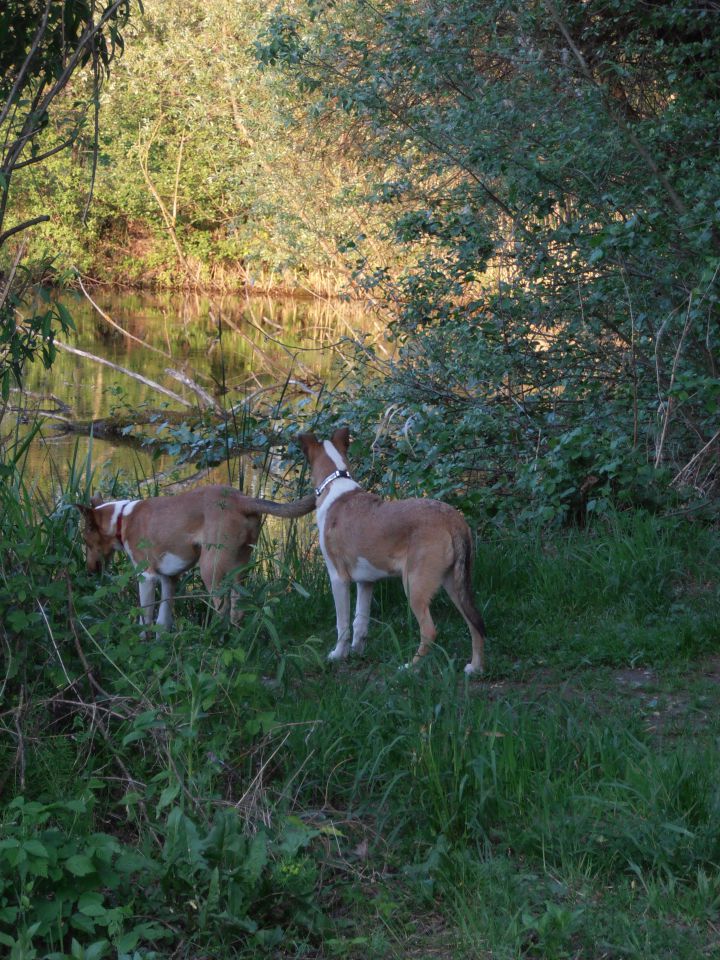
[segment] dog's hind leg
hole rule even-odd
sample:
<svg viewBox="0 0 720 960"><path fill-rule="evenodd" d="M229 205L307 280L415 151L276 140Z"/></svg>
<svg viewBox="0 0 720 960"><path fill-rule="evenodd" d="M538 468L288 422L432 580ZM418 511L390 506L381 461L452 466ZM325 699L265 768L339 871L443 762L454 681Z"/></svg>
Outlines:
<svg viewBox="0 0 720 960"><path fill-rule="evenodd" d="M421 580L414 583L410 583L406 589L409 603L412 611L416 618L420 629L421 641L412 663L415 664L428 653L436 638L437 632L430 611L429 605L434 591L428 590Z"/></svg>
<svg viewBox="0 0 720 960"><path fill-rule="evenodd" d="M451 571L443 580L443 586L453 603L464 619L470 631L472 644L472 655L470 663L466 664L464 671L468 675L484 673L484 645L486 632L483 618L475 606L467 591L457 587L456 583L455 572Z"/></svg>
<svg viewBox="0 0 720 960"><path fill-rule="evenodd" d="M200 575L218 613L223 614L229 611L231 622L237 626L245 613L239 606L238 588L247 574L246 568L251 559L252 543L234 550L221 546L203 547L199 564ZM235 571L228 598L217 592L224 579Z"/></svg>
<svg viewBox="0 0 720 960"><path fill-rule="evenodd" d="M353 630L352 649L354 653L362 654L364 650L369 623L370 610L373 588L372 582L357 582L357 590L356 609L353 624Z"/></svg>
<svg viewBox="0 0 720 960"><path fill-rule="evenodd" d="M445 589L454 604L465 620L470 631L472 643L472 660L465 666L465 673L469 675L482 673L484 668L484 645L486 632L484 621L473 600L472 574L473 558L473 546L471 532L464 523L461 529L456 530L453 536L454 561L451 569L447 571L442 580Z"/></svg>
<svg viewBox="0 0 720 960"><path fill-rule="evenodd" d="M240 588L247 575L247 568L251 560L252 554L252 545L241 548L237 551L237 562L242 568L235 573L233 585L230 596L230 619L232 624L236 626L240 623L245 614L245 610L240 607Z"/></svg>
<svg viewBox="0 0 720 960"><path fill-rule="evenodd" d="M199 572L215 609L219 613L224 613L228 606L227 598L216 592L228 570L225 555L224 547L204 545L202 549L199 564Z"/></svg>
<svg viewBox="0 0 720 960"><path fill-rule="evenodd" d="M176 578L164 575L160 575L161 593L161 600L158 615L157 624L167 629L171 629L174 623L173 612L173 607L176 583Z"/></svg>

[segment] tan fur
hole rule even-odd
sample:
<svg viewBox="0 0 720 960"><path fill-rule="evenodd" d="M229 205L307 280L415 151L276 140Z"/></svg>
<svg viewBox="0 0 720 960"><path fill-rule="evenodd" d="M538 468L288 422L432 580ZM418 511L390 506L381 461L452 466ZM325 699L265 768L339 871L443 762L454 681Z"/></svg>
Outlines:
<svg viewBox="0 0 720 960"><path fill-rule="evenodd" d="M117 502L103 504L99 498L93 498L91 507L77 505L85 518L83 535L89 572L98 572L114 551L124 549L133 563L143 570L140 587L143 621L147 624L153 621L155 582L159 580L162 588L162 600L158 623L169 627L172 623L172 608L176 582L179 576L197 564L204 584L212 594L227 575L233 572L235 583L239 584L258 538L263 514L289 518L305 515L313 509L316 498L311 495L294 502L283 504L244 495L229 487L211 485L175 495L129 502L121 521L122 545L117 536ZM230 611L232 622L237 623L242 616L234 589L231 594ZM219 611L223 605L222 598L215 596L212 601Z"/></svg>
<svg viewBox="0 0 720 960"><path fill-rule="evenodd" d="M353 480L334 479L322 492L317 502L321 546L331 578L338 622L338 643L329 658L339 659L347 655L349 636L349 611L348 586L351 581L358 583L358 600L353 632L353 649L362 650L367 624L371 583L385 576L401 577L412 610L419 624L421 637L414 663L426 654L436 637L436 629L430 613L430 601L442 585L469 626L472 640L472 659L465 669L467 673L482 673L485 630L482 618L474 604L471 591L472 539L467 523L457 510L440 501L420 498L388 501L362 490ZM330 447L310 434L300 436L303 450L311 466L313 480L317 487L342 464L345 468L349 437L348 429L340 429L333 434Z"/></svg>

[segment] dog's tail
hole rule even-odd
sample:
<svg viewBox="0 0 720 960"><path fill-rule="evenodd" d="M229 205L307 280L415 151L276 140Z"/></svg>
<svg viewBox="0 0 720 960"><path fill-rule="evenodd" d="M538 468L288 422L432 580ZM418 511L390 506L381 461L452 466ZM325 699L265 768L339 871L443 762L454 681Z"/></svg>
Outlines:
<svg viewBox="0 0 720 960"><path fill-rule="evenodd" d="M484 638L486 634L484 621L473 600L472 579L472 571L474 555L472 536L470 530L464 522L463 529L454 531L453 540L455 559L452 576L456 595L461 611L466 619Z"/></svg>
<svg viewBox="0 0 720 960"><path fill-rule="evenodd" d="M311 494L294 501L281 503L261 498L249 498L248 509L252 512L287 518L296 518L306 515L315 509L316 499L315 494Z"/></svg>

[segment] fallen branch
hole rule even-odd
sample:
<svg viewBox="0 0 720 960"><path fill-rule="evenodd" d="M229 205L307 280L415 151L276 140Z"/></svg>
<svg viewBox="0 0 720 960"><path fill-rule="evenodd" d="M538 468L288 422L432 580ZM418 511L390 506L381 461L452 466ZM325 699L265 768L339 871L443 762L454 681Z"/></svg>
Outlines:
<svg viewBox="0 0 720 960"><path fill-rule="evenodd" d="M194 405L184 398L154 381L110 361L56 340L54 344L57 348L66 352L91 360L95 362L109 367L132 378L161 393L187 408L192 408Z"/></svg>
<svg viewBox="0 0 720 960"><path fill-rule="evenodd" d="M57 405L57 409L49 412L55 413L62 411L69 413L71 409L67 403L53 394L44 394L31 391L16 387L10 387L10 393L18 393L25 397L40 401L51 401ZM21 413L23 408L17 407L12 407L11 410ZM45 414L46 411L41 408L34 408Z"/></svg>
<svg viewBox="0 0 720 960"><path fill-rule="evenodd" d="M165 373L184 385L194 392L202 402L202 406L213 410L221 418L225 417L225 412L219 403L209 393L186 374L184 372L170 368L165 368Z"/></svg>
<svg viewBox="0 0 720 960"><path fill-rule="evenodd" d="M57 427L70 433L87 434L92 431L94 437L101 439L119 439L130 441L136 439L125 432L130 428L153 424L163 421L169 422L175 425L180 425L187 422L188 417L186 413L179 411L156 410L141 412L133 411L126 416L113 415L103 418L97 418L90 420L73 420L58 414L50 413L42 413L44 417L58 422Z"/></svg>

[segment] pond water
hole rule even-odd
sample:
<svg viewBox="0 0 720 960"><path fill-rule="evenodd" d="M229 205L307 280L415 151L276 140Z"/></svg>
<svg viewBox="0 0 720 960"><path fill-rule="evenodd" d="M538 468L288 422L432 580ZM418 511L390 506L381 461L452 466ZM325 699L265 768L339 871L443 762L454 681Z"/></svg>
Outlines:
<svg viewBox="0 0 720 960"><path fill-rule="evenodd" d="M90 457L94 488L108 486L110 476L123 475L131 482L178 478L168 455L153 458L149 450L121 440L104 440L62 430L63 419L84 422L106 417L114 411L189 410L181 401L197 409L198 394L167 371L177 371L228 408L252 397L254 403L269 405L289 379L289 391L312 398L330 375L338 356L339 342L371 328L373 320L360 305L338 301L207 296L190 293L121 292L96 288L89 292L97 308L82 294L64 295L63 301L74 319L75 332L60 339L69 346L139 375L178 396L175 400L125 373L92 359L60 350L50 371L35 363L27 368L23 395L11 394L12 407L1 424L2 434L27 431L35 421L37 410L45 411L40 432L28 450L24 474L42 495L64 485L73 464L85 464ZM237 464L230 463L214 472L214 481L237 481ZM179 473L188 476L196 471L190 465Z"/></svg>

